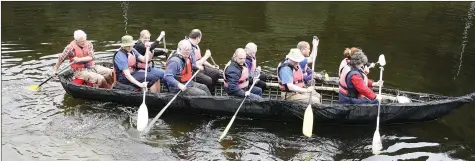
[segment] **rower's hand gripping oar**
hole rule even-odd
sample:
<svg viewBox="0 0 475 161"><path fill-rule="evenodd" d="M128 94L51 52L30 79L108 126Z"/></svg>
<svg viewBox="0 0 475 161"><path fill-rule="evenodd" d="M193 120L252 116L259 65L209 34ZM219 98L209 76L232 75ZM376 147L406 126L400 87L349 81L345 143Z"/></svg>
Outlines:
<svg viewBox="0 0 475 161"><path fill-rule="evenodd" d="M145 102L147 88L146 86L143 90L143 101L138 110L137 121L137 130L140 131L141 131L147 127L149 117L148 116L148 109ZM148 54L146 53L150 52L149 48L146 48L146 52L144 57L145 59L145 76L144 81L145 83L147 79L148 67L148 62L147 57L148 59Z"/></svg>
<svg viewBox="0 0 475 161"><path fill-rule="evenodd" d="M382 143L379 131L380 114L380 110L381 100L379 100L378 103L378 107L377 124L376 129L373 137L372 146L372 150L373 154L379 154L381 151L383 147L382 148ZM384 68L383 67L386 63L385 58L383 54L382 53L379 57L379 61L378 61L381 66L380 67L380 81L382 81L382 76ZM381 97L382 86L379 86L379 97Z"/></svg>
<svg viewBox="0 0 475 161"><path fill-rule="evenodd" d="M240 110L240 109L248 96L245 96L243 100L238 108L235 113L231 120L228 124L223 132L220 137L218 141L221 141L225 136L229 130L235 119L237 115ZM249 89L248 92L250 92L255 84L257 84L255 83L259 81L260 72L255 78L254 76L254 80L253 83Z"/></svg>
<svg viewBox="0 0 475 161"><path fill-rule="evenodd" d="M311 137L313 129L313 125L314 117L313 119L312 100L312 96L313 90L311 93L310 91L309 104L305 111L303 121L302 132L305 136L310 137ZM316 62L315 61L317 56L319 39L317 38L319 37L315 36L312 38L317 41L317 45L314 45L314 50L311 52L315 52L315 54L316 54L312 63L312 73L314 70ZM311 79L311 86L314 86L314 81L315 80Z"/></svg>
<svg viewBox="0 0 475 161"><path fill-rule="evenodd" d="M56 76L56 75L53 75L51 76L47 79L38 85L30 85L27 89L31 90L32 91L39 91L41 86L51 79ZM58 74L56 74L58 75L67 69L69 69L67 68L76 62L72 62L70 63L62 69L60 70Z"/></svg>

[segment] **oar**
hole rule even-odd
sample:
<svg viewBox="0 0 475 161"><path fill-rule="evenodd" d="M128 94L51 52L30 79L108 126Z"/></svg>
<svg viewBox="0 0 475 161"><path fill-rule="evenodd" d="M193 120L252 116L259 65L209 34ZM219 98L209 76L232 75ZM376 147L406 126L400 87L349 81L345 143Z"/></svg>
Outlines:
<svg viewBox="0 0 475 161"><path fill-rule="evenodd" d="M145 102L147 88L146 86L143 90L143 101L138 110L137 121L137 129L138 131L142 131L147 126L148 122L148 109ZM144 57L145 59L145 75L144 82L146 82L147 75L148 71L148 63L147 56L148 58L147 52L149 52L149 50L147 47L146 52Z"/></svg>
<svg viewBox="0 0 475 161"><path fill-rule="evenodd" d="M47 79L38 85L31 85L26 89L28 89L32 91L39 91L41 86L48 81L54 77L54 76L55 75L51 76ZM62 69L60 70L58 74L66 70L70 66L75 63L73 62L70 63Z"/></svg>
<svg viewBox="0 0 475 161"><path fill-rule="evenodd" d="M310 137L311 137L313 129L313 125L314 117L313 119L312 101L312 96L313 90L311 93L310 91L309 104L305 111L303 121L302 132L305 136ZM317 56L316 54L315 56L312 65L312 72L314 71L315 65L316 64L315 60ZM318 53L318 44L315 48L314 52ZM319 41L318 37L316 36L315 36L312 38L318 41ZM312 78L311 82L312 80L311 86L314 86L314 81Z"/></svg>
<svg viewBox="0 0 475 161"><path fill-rule="evenodd" d="M382 148L382 143L379 131L380 111L380 109L381 101L378 101L378 109L377 122L377 126L373 137L372 146L372 150L373 154L379 154L383 147ZM386 64L385 58L383 54L382 53L379 57L379 61L378 61L381 66L380 67L380 81L382 81L382 76L384 68L383 66ZM382 86L379 86L379 96L381 97Z"/></svg>
<svg viewBox="0 0 475 161"><path fill-rule="evenodd" d="M146 133L147 133L154 124L158 119L171 104L181 92L181 90L179 90L179 91L168 103L155 117L149 124L143 132ZM192 79L198 74L200 70L198 69L192 77L186 82L185 86L187 86Z"/></svg>
<svg viewBox="0 0 475 161"><path fill-rule="evenodd" d="M225 136L229 130L235 119L237 115L237 114L245 101L247 97L248 96L245 96L240 105L236 111L230 122L228 124L223 132L220 137L218 141L221 141ZM254 79L253 83L249 89L248 92L250 92L255 84L257 82L260 75L260 72L255 78L257 79Z"/></svg>

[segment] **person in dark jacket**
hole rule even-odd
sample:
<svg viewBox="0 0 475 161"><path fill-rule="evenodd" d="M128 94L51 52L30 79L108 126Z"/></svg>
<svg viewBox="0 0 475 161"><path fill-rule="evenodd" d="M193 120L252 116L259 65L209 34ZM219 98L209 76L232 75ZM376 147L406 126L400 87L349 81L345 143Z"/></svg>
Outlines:
<svg viewBox="0 0 475 161"><path fill-rule="evenodd" d="M257 100L261 98L262 93L262 89L258 87L254 86L251 91L247 91L252 84L249 80L249 71L247 66L245 62L246 60L246 53L244 49L238 48L235 52L231 61L227 63L224 69L225 71L224 76L225 84L225 88L226 92L230 95L242 97L248 96L253 100ZM255 81L258 81L258 78L255 78Z"/></svg>

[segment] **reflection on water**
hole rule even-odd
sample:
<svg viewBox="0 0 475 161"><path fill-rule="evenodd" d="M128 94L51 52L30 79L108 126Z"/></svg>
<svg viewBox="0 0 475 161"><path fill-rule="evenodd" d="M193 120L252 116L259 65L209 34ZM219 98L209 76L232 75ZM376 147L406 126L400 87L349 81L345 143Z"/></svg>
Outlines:
<svg viewBox="0 0 475 161"><path fill-rule="evenodd" d="M2 159L9 160L183 160L390 160L405 159L428 160L475 160L473 137L475 132L473 104L467 105L446 117L434 122L403 125L382 126L380 131L383 138L384 153L377 156L371 155L371 142L374 126L315 126L313 138L307 138L300 134L301 124L246 119L238 118L223 142L216 141L231 118L215 116L195 116L172 114L165 114L148 136L142 138L135 129L133 112L138 108L115 104L76 99L65 93L58 80L54 78L42 86L39 92L27 91L26 86L40 83L50 75L58 54L72 38L73 30L80 28L86 31L95 48L97 60L110 61L117 43L125 31L137 38L141 29L149 29L154 39L161 30L166 30L168 49L176 49L176 43L193 28L199 28L204 32L201 47L211 49L213 57L220 66L227 62L235 48L242 47L250 40L258 45L257 58L263 69L272 71L285 54L301 40L311 41L311 36L316 35L321 39L316 68L335 74L345 47L357 46L362 47L372 61L383 52L387 59L384 76L385 84L406 90L456 96L475 91L473 67L465 64L456 80L451 79L459 62L460 36L465 24L459 20L467 16L468 2L419 3L395 2L382 3L370 2L151 2L130 2L126 14L120 2L2 2L2 60ZM475 61L475 46L469 40L465 48L464 62ZM127 29L124 25L123 14L127 15ZM373 72L370 77L377 78L379 72ZM157 57L157 62L165 61ZM471 28L468 34L475 33Z"/></svg>

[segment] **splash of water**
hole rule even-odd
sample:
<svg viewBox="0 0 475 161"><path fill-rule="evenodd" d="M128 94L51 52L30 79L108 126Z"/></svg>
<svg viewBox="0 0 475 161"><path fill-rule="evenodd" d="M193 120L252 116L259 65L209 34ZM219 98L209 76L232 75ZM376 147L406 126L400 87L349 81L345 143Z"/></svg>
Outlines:
<svg viewBox="0 0 475 161"><path fill-rule="evenodd" d="M125 26L124 29L127 35L128 35L127 28L127 20L128 22L127 14L129 6L129 2L127 1L125 1L121 3L121 8L122 6L123 12L125 14L123 14Z"/></svg>
<svg viewBox="0 0 475 161"><path fill-rule="evenodd" d="M475 10L475 2L472 2L470 7L468 11L468 15L466 19L465 27L463 35L462 50L460 54L460 61L456 76L455 75L454 78L455 81L456 77L457 76L458 76L461 69L462 63L463 54L465 49L466 44L468 41L468 29L470 29L472 25L472 19L475 15L474 8Z"/></svg>

